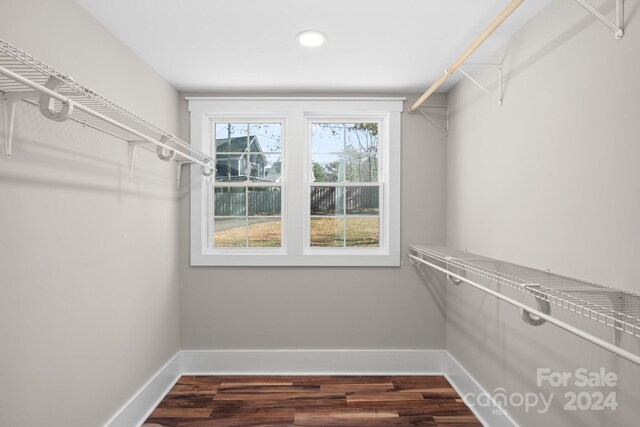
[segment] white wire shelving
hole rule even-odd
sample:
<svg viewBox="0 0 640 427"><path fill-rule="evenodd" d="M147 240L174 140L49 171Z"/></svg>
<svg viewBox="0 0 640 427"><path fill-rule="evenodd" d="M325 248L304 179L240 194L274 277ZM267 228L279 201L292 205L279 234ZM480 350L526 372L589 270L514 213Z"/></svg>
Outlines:
<svg viewBox="0 0 640 427"><path fill-rule="evenodd" d="M465 283L521 309L523 320L527 323L536 326L546 323L553 324L635 363L640 365L640 356L619 347L620 333L640 338L640 295L567 277L445 247L410 246L409 259L415 264L424 264L446 274L449 281L455 285ZM587 319L595 325L604 325L613 331L613 343L603 340L580 328L559 319L556 313L568 313L579 318ZM537 303L537 309L505 294L504 289L511 289L516 294L533 297Z"/></svg>
<svg viewBox="0 0 640 427"><path fill-rule="evenodd" d="M192 146L188 143L154 125L76 81L71 77L59 71L4 40L0 39L0 96L4 105L5 153L7 158L11 158L13 142L13 132L17 103L24 102L39 108L44 116L56 122L72 121L108 134L129 144L129 160L132 173L133 171L136 147L155 151L161 160L178 162L178 176L182 165L192 163L200 165L203 174L209 176L214 173L213 158Z"/></svg>

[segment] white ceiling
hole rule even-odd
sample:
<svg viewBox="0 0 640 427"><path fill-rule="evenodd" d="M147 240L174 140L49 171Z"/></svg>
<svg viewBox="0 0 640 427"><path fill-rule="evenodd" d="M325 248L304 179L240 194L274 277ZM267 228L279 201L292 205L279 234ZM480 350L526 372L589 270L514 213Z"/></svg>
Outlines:
<svg viewBox="0 0 640 427"><path fill-rule="evenodd" d="M108 0L75 0L110 31L178 89L184 91L399 91L420 92L426 89L442 72L497 15L510 0ZM531 0L525 2L493 35L469 61L479 61L494 51L551 0ZM309 29L322 31L328 35L328 43L318 48L304 48L297 43L296 34Z"/></svg>

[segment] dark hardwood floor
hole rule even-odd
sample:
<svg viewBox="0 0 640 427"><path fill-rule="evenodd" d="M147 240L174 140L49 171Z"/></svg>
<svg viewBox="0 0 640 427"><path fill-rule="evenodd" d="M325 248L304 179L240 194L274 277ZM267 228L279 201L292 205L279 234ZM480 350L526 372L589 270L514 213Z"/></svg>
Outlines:
<svg viewBox="0 0 640 427"><path fill-rule="evenodd" d="M187 427L316 426L380 427L387 426L439 426L448 427L481 426L479 422L443 376L183 376L149 417L143 427Z"/></svg>

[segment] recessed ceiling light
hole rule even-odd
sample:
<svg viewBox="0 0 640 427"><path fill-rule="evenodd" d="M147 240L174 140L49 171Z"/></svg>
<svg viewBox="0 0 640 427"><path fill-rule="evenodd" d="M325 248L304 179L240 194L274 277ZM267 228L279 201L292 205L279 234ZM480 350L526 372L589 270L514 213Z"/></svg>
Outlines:
<svg viewBox="0 0 640 427"><path fill-rule="evenodd" d="M328 37L324 33L317 31L307 30L309 31L304 31L300 33L296 36L300 44L307 47L316 47L324 44Z"/></svg>

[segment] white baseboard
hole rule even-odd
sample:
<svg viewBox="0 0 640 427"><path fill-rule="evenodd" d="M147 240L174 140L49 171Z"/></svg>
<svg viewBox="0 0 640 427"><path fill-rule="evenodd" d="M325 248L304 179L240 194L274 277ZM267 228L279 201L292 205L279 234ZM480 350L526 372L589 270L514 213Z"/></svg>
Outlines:
<svg viewBox="0 0 640 427"><path fill-rule="evenodd" d="M175 384L182 374L181 356L180 352L178 352L107 422L104 427L125 427L140 426Z"/></svg>
<svg viewBox="0 0 640 427"><path fill-rule="evenodd" d="M462 366L457 361L452 355L446 352L445 359L445 367L444 374L447 379L482 423L488 427L518 427L516 423L497 405L493 399ZM478 404L477 396L485 396L489 398L480 400L482 405Z"/></svg>
<svg viewBox="0 0 640 427"><path fill-rule="evenodd" d="M182 375L396 375L444 375L461 396L470 393L480 394L485 392L479 385L457 361L444 350L181 350L162 368L106 423L104 427L123 427L140 426ZM486 427L518 427L515 423L493 403L489 408L479 407L471 408Z"/></svg>
<svg viewBox="0 0 640 427"><path fill-rule="evenodd" d="M255 374L293 374L356 375L411 375L442 374L444 370L444 360L445 352L441 350L235 350L216 350L212 351L182 350L183 372L187 374L209 375L222 374L248 375Z"/></svg>

